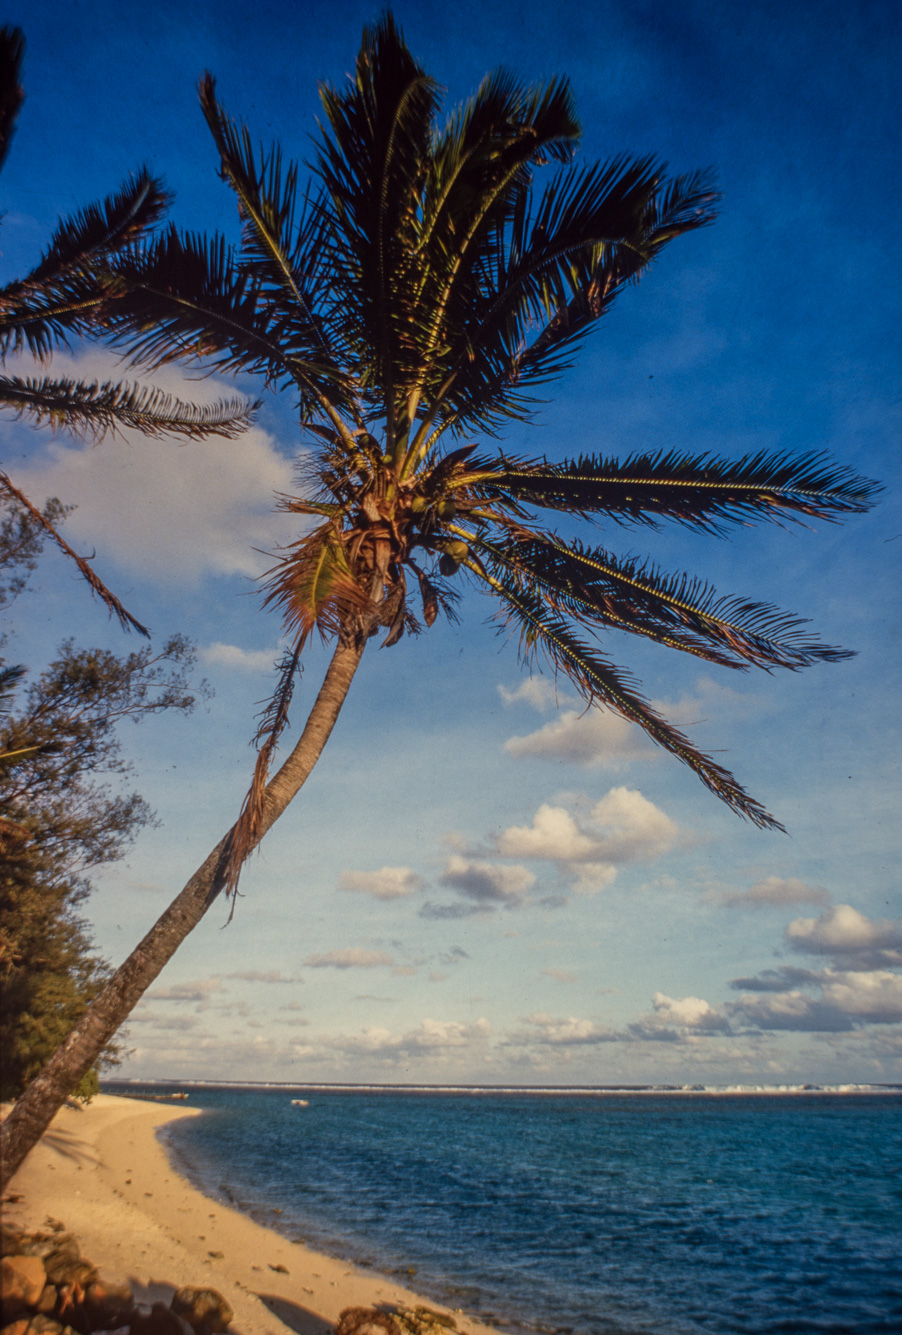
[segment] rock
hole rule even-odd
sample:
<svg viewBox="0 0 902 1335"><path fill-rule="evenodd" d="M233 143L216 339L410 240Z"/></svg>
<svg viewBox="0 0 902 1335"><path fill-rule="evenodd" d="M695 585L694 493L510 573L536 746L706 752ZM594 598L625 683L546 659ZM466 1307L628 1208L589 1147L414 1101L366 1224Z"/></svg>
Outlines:
<svg viewBox="0 0 902 1335"><path fill-rule="evenodd" d="M0 1226L0 1256L25 1254L22 1249L25 1236L24 1231L15 1225L3 1222Z"/></svg>
<svg viewBox="0 0 902 1335"><path fill-rule="evenodd" d="M146 1307L139 1307L134 1310L129 1323L129 1335L194 1335L193 1329L181 1316L161 1302L156 1302L149 1311Z"/></svg>
<svg viewBox="0 0 902 1335"><path fill-rule="evenodd" d="M28 1335L63 1335L64 1330L69 1331L70 1327L64 1327L62 1323L46 1315L40 1314L33 1316L28 1327Z"/></svg>
<svg viewBox="0 0 902 1335"><path fill-rule="evenodd" d="M3 1326L0 1330L0 1335L24 1335L28 1328L29 1322L29 1318L26 1316Z"/></svg>
<svg viewBox="0 0 902 1335"><path fill-rule="evenodd" d="M72 1259L78 1259L80 1255L78 1244L74 1237L68 1233L55 1234L43 1232L24 1236L21 1254L25 1255L38 1256L45 1260L55 1253Z"/></svg>
<svg viewBox="0 0 902 1335"><path fill-rule="evenodd" d="M111 1330L128 1325L134 1309L133 1289L125 1282L117 1283L96 1278L85 1289L82 1305L90 1330Z"/></svg>
<svg viewBox="0 0 902 1335"><path fill-rule="evenodd" d="M58 1256L55 1252L45 1262L48 1276L54 1283L61 1285L76 1286L83 1290L97 1279L97 1269L88 1261L81 1258L71 1258L67 1256Z"/></svg>
<svg viewBox="0 0 902 1335"><path fill-rule="evenodd" d="M339 1321L335 1329L335 1335L384 1335L401 1335L400 1328L392 1316L385 1312L374 1308L355 1307L344 1309L339 1315Z"/></svg>
<svg viewBox="0 0 902 1335"><path fill-rule="evenodd" d="M269 1269L277 1273L289 1274L290 1273L287 1267L283 1263L270 1264L269 1265Z"/></svg>
<svg viewBox="0 0 902 1335"><path fill-rule="evenodd" d="M185 1320L193 1330L197 1331L204 1327L215 1335L226 1330L234 1315L232 1308L222 1294L212 1288L204 1288L185 1286L176 1291L171 1302L171 1309Z"/></svg>
<svg viewBox="0 0 902 1335"><path fill-rule="evenodd" d="M444 1335L448 1331L457 1331L456 1319L449 1314L440 1312L419 1304L415 1309L403 1308L396 1312L395 1316L405 1335Z"/></svg>
<svg viewBox="0 0 902 1335"><path fill-rule="evenodd" d="M65 1282L68 1278L68 1268L81 1260L77 1242L69 1235L64 1234L48 1239L39 1237L32 1240L29 1246L30 1254L43 1256L48 1277L54 1283Z"/></svg>
<svg viewBox="0 0 902 1335"><path fill-rule="evenodd" d="M37 1313L48 1315L54 1312L58 1299L58 1292L55 1284L47 1283L38 1301L34 1306Z"/></svg>
<svg viewBox="0 0 902 1335"><path fill-rule="evenodd" d="M33 1308L40 1299L46 1283L46 1273L44 1264L40 1258L26 1255L3 1256L0 1262L0 1302L5 1317L17 1316L27 1308Z"/></svg>

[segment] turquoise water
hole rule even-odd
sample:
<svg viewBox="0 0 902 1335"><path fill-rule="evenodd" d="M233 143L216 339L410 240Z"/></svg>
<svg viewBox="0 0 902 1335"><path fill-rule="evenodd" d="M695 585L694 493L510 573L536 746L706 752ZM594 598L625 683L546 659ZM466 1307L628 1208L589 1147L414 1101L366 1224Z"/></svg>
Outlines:
<svg viewBox="0 0 902 1335"><path fill-rule="evenodd" d="M891 1095L729 1096L442 1093L191 1087L191 1105L209 1109L207 1117L179 1120L167 1133L177 1160L205 1189L323 1250L399 1273L422 1293L511 1326L579 1335L713 1335L806 1332L858 1335L902 1330L902 1098ZM309 1108L292 1107L291 1097L308 1097Z"/></svg>

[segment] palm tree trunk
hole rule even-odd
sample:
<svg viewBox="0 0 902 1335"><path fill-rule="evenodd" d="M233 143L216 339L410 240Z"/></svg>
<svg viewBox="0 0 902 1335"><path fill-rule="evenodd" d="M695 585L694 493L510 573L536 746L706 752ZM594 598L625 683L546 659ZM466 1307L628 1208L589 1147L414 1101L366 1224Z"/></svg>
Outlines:
<svg viewBox="0 0 902 1335"><path fill-rule="evenodd" d="M232 829L221 840L133 952L113 976L73 1030L15 1104L0 1130L0 1191L5 1187L60 1108L174 953L217 898L223 888ZM349 642L338 644L299 741L286 761L267 785L260 840L288 806L313 769L331 733L361 659L367 638L361 633Z"/></svg>

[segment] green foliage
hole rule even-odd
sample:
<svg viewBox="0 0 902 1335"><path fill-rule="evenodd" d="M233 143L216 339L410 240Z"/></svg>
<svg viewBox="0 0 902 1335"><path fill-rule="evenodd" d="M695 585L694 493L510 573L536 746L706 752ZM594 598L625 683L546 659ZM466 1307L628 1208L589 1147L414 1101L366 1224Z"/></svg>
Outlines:
<svg viewBox="0 0 902 1335"><path fill-rule="evenodd" d="M188 641L176 635L155 653L150 646L125 656L63 643L56 659L28 685L20 669L0 669L3 715L0 719L0 1045L4 1051L0 1098L16 1097L68 1034L108 976L107 966L97 956L79 910L91 890L91 872L121 858L139 832L154 819L144 799L124 786L131 772L121 753L120 724L164 711L190 712L197 699L188 682L195 656ZM20 589L39 551L40 533L30 533L21 515L6 514L0 529L0 552L4 533L19 556L8 568L7 586ZM87 1098L96 1086L96 1070L74 1092ZM115 1061L116 1047L106 1050L100 1065Z"/></svg>

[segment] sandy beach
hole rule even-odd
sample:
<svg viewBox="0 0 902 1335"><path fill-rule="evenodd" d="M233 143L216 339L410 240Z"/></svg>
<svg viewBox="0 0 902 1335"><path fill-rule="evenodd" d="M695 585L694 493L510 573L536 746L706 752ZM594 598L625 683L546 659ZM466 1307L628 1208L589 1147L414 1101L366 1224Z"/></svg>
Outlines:
<svg viewBox="0 0 902 1335"><path fill-rule="evenodd" d="M230 1328L236 1335L327 1335L342 1309L351 1306L394 1308L422 1305L453 1315L459 1330L467 1335L492 1335L487 1325L412 1292L383 1275L318 1253L286 1238L198 1191L174 1169L156 1135L157 1129L176 1118L199 1115L199 1110L103 1094L86 1106L64 1106L13 1181L10 1192L19 1199L4 1204L4 1218L28 1229L40 1229L49 1215L79 1237L82 1251L106 1278L128 1280L140 1302L168 1301L180 1285L211 1285L221 1291L236 1313Z"/></svg>

